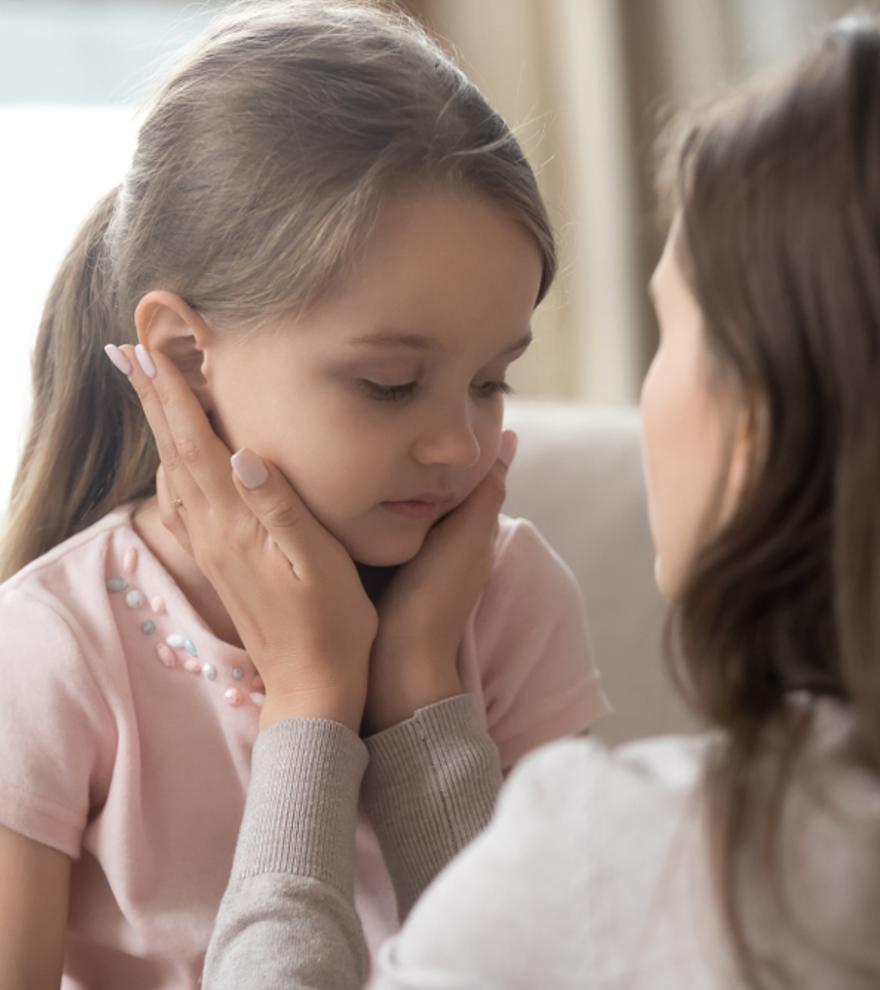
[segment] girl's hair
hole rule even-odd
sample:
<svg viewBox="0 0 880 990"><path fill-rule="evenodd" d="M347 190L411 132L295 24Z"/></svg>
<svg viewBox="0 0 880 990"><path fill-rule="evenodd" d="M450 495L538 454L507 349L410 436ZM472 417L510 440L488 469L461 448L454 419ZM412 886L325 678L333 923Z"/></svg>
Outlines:
<svg viewBox="0 0 880 990"><path fill-rule="evenodd" d="M850 706L858 730L858 759L875 782L880 760L880 32L873 21L846 19L794 66L741 92L689 126L677 153L678 256L704 317L707 346L717 373L747 402L757 441L749 482L734 518L696 559L669 625L678 656L677 678L697 710L724 732L708 768L705 790L716 887L743 977L750 987L793 985L784 961L766 954L749 915L755 892L785 902L780 837L794 766L804 756L818 696L831 696ZM841 968L864 981L866 972L855 964ZM880 896L880 870L866 883ZM756 869L746 866L752 853L762 858Z"/></svg>
<svg viewBox="0 0 880 990"><path fill-rule="evenodd" d="M106 343L135 342L134 311L139 299L152 288L172 289L226 332L254 330L278 316L305 311L352 265L383 199L407 182L448 183L481 192L515 217L533 234L544 261L539 301L555 275L554 237L533 174L513 133L459 69L409 18L373 6L320 0L282 2L237 4L219 18L159 92L141 128L132 165L121 186L107 194L80 230L51 288L41 323L33 361L34 400L31 426L12 492L7 529L0 551L0 581L122 502L152 494L158 460L149 430L126 383L101 352Z"/></svg>

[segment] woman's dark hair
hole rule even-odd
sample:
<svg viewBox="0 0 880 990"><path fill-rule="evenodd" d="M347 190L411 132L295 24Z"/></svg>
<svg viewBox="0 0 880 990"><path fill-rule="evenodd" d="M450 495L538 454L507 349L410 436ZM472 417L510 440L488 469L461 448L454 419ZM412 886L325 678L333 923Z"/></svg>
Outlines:
<svg viewBox="0 0 880 990"><path fill-rule="evenodd" d="M780 840L792 778L806 747L818 698L831 696L848 706L855 720L858 755L876 782L880 756L880 31L875 21L859 17L838 22L798 63L739 92L690 124L676 153L679 262L703 314L708 349L719 372L747 403L758 442L749 481L735 516L699 554L670 618L677 677L693 705L712 725L725 730L707 771L704 791L717 892L744 982L751 987L794 986L783 959L773 959L750 916L756 889L784 907L786 879ZM841 986L880 986L880 973L866 970L863 959L841 962ZM880 862L873 889L880 891Z"/></svg>

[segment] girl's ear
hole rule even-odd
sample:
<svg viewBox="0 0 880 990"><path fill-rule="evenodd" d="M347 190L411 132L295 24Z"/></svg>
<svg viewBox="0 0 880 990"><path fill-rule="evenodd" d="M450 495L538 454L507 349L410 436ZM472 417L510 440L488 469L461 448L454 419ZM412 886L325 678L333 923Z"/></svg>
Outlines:
<svg viewBox="0 0 880 990"><path fill-rule="evenodd" d="M204 370L207 350L215 340L215 334L199 313L175 293L164 290L152 290L143 296L135 309L135 324L139 342L149 351L160 351L173 362L185 376L191 388L199 396L206 408L210 410L207 391L208 383Z"/></svg>

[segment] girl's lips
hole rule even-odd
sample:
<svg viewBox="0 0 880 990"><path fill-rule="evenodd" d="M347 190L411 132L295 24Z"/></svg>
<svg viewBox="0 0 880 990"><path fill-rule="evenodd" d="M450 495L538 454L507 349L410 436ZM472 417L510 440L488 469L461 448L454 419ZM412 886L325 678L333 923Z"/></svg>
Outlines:
<svg viewBox="0 0 880 990"><path fill-rule="evenodd" d="M441 500L433 499L428 501L415 499L402 501L388 501L381 503L382 507L397 514L416 519L435 519L444 513L451 505L453 500L450 498Z"/></svg>

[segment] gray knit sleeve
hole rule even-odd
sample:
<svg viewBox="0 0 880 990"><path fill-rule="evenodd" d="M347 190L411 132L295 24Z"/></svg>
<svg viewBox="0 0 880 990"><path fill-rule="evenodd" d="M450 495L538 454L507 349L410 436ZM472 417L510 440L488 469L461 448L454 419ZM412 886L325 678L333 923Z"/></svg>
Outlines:
<svg viewBox="0 0 880 990"><path fill-rule="evenodd" d="M501 782L499 755L482 726L476 698L462 695L417 711L412 718L363 742L340 723L318 720L284 721L261 733L254 748L251 782L230 879L208 949L202 986L208 990L240 990L307 987L316 990L348 990L362 986L368 968L363 932L353 905L354 845L359 791L364 778L364 802L381 843L404 916L434 875L488 823Z"/></svg>
<svg viewBox="0 0 880 990"><path fill-rule="evenodd" d="M366 740L370 758L363 785L363 803L374 828L394 884L400 916L403 920L421 893L445 865L489 823L502 780L498 750L485 729L477 699L472 695L461 695L418 710L412 718Z"/></svg>
<svg viewBox="0 0 880 990"><path fill-rule="evenodd" d="M229 883L220 908L206 957L202 986L208 990L265 990L300 987L346 990L361 987L367 970L367 955L362 930L353 905L354 842L359 790L368 755L362 741L341 724L321 720L284 721L261 733L254 748L251 782Z"/></svg>

